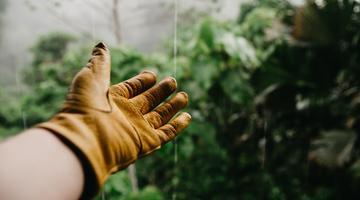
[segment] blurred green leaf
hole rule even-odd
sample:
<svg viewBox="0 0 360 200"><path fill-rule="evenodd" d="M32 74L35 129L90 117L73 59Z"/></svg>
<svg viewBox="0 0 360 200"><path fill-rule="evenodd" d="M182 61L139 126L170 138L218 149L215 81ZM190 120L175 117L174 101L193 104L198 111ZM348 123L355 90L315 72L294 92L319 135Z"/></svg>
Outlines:
<svg viewBox="0 0 360 200"><path fill-rule="evenodd" d="M353 132L339 130L334 131L324 132L321 134L321 138L313 141L312 143L314 150L311 151L309 155L309 159L323 165L334 168L335 167L340 167L345 165L351 158L354 146L356 139L356 134Z"/></svg>
<svg viewBox="0 0 360 200"><path fill-rule="evenodd" d="M216 36L215 29L213 21L209 18L207 19L202 21L202 22L200 25L199 33L198 38L198 42L201 48L206 49L210 49L214 47L216 40L215 42ZM205 45L207 46L202 46Z"/></svg>
<svg viewBox="0 0 360 200"><path fill-rule="evenodd" d="M230 97L231 100L237 103L244 105L249 105L252 99L253 95L253 91L251 87L248 82L249 76L250 75L245 72L236 70L237 71L229 71L224 74L221 79L220 82L221 85L226 94Z"/></svg>

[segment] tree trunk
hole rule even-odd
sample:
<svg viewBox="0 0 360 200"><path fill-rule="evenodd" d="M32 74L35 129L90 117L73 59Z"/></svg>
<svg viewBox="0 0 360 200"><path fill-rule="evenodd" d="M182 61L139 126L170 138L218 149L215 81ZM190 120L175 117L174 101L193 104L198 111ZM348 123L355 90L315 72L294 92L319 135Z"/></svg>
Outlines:
<svg viewBox="0 0 360 200"><path fill-rule="evenodd" d="M132 190L135 194L136 193L139 191L137 178L136 173L136 168L135 164L136 163L132 164L128 167L128 173L132 188Z"/></svg>
<svg viewBox="0 0 360 200"><path fill-rule="evenodd" d="M116 41L117 44L121 44L122 40L121 32L121 28L119 12L119 6L120 0L113 0L113 4L112 13L114 28L114 33Z"/></svg>

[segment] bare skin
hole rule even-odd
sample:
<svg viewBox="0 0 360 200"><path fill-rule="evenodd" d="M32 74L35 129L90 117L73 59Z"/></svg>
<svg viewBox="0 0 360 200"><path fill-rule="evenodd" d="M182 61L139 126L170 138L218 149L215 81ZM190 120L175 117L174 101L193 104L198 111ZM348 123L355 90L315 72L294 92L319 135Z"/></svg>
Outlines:
<svg viewBox="0 0 360 200"><path fill-rule="evenodd" d="M9 199L14 200L19 199L51 199L55 200L59 199L79 199L83 189L84 177L81 164L75 154L56 137L52 134L49 134L47 130L43 129L30 129L20 134L1 143L0 148L0 199Z"/></svg>

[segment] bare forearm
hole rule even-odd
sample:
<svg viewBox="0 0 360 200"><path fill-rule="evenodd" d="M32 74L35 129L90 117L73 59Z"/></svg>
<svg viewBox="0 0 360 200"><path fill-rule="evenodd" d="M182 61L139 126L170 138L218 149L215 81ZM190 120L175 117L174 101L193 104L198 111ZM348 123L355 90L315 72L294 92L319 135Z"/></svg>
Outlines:
<svg viewBox="0 0 360 200"><path fill-rule="evenodd" d="M80 162L72 151L66 146L56 137L43 129L30 129L0 144L0 199L79 199L83 188L84 178L83 171Z"/></svg>

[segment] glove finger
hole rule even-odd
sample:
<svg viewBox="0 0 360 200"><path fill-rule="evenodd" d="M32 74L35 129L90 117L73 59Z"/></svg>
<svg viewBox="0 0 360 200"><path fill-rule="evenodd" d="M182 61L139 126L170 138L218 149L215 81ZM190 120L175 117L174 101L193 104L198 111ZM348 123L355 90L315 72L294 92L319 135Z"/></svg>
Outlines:
<svg viewBox="0 0 360 200"><path fill-rule="evenodd" d="M142 73L138 74L138 75L118 84L111 86L111 92L117 96L121 96L127 98L132 98L140 94L148 89L153 86L156 82L156 77L155 73L148 71L143 71Z"/></svg>
<svg viewBox="0 0 360 200"><path fill-rule="evenodd" d="M148 90L137 96L131 99L131 100L136 107L139 108L141 113L145 114L152 110L163 101L176 90L177 84L176 86L176 81L174 78L168 77L163 80L158 84L154 86Z"/></svg>
<svg viewBox="0 0 360 200"><path fill-rule="evenodd" d="M156 129L160 127L169 121L176 113L182 109L187 106L188 100L188 95L184 92L179 92L173 97L169 100L158 107L154 110L146 114L144 117L152 126Z"/></svg>
<svg viewBox="0 0 360 200"><path fill-rule="evenodd" d="M94 74L96 79L101 82L105 89L106 91L108 88L110 83L110 79L111 63L110 54L108 49L105 45L104 43L100 42L94 47L92 52L92 56L86 66L92 70Z"/></svg>
<svg viewBox="0 0 360 200"><path fill-rule="evenodd" d="M157 133L158 133L162 144L163 144L173 139L184 129L190 124L191 120L191 115L187 113L183 112L174 119L168 123L161 127L157 129Z"/></svg>

